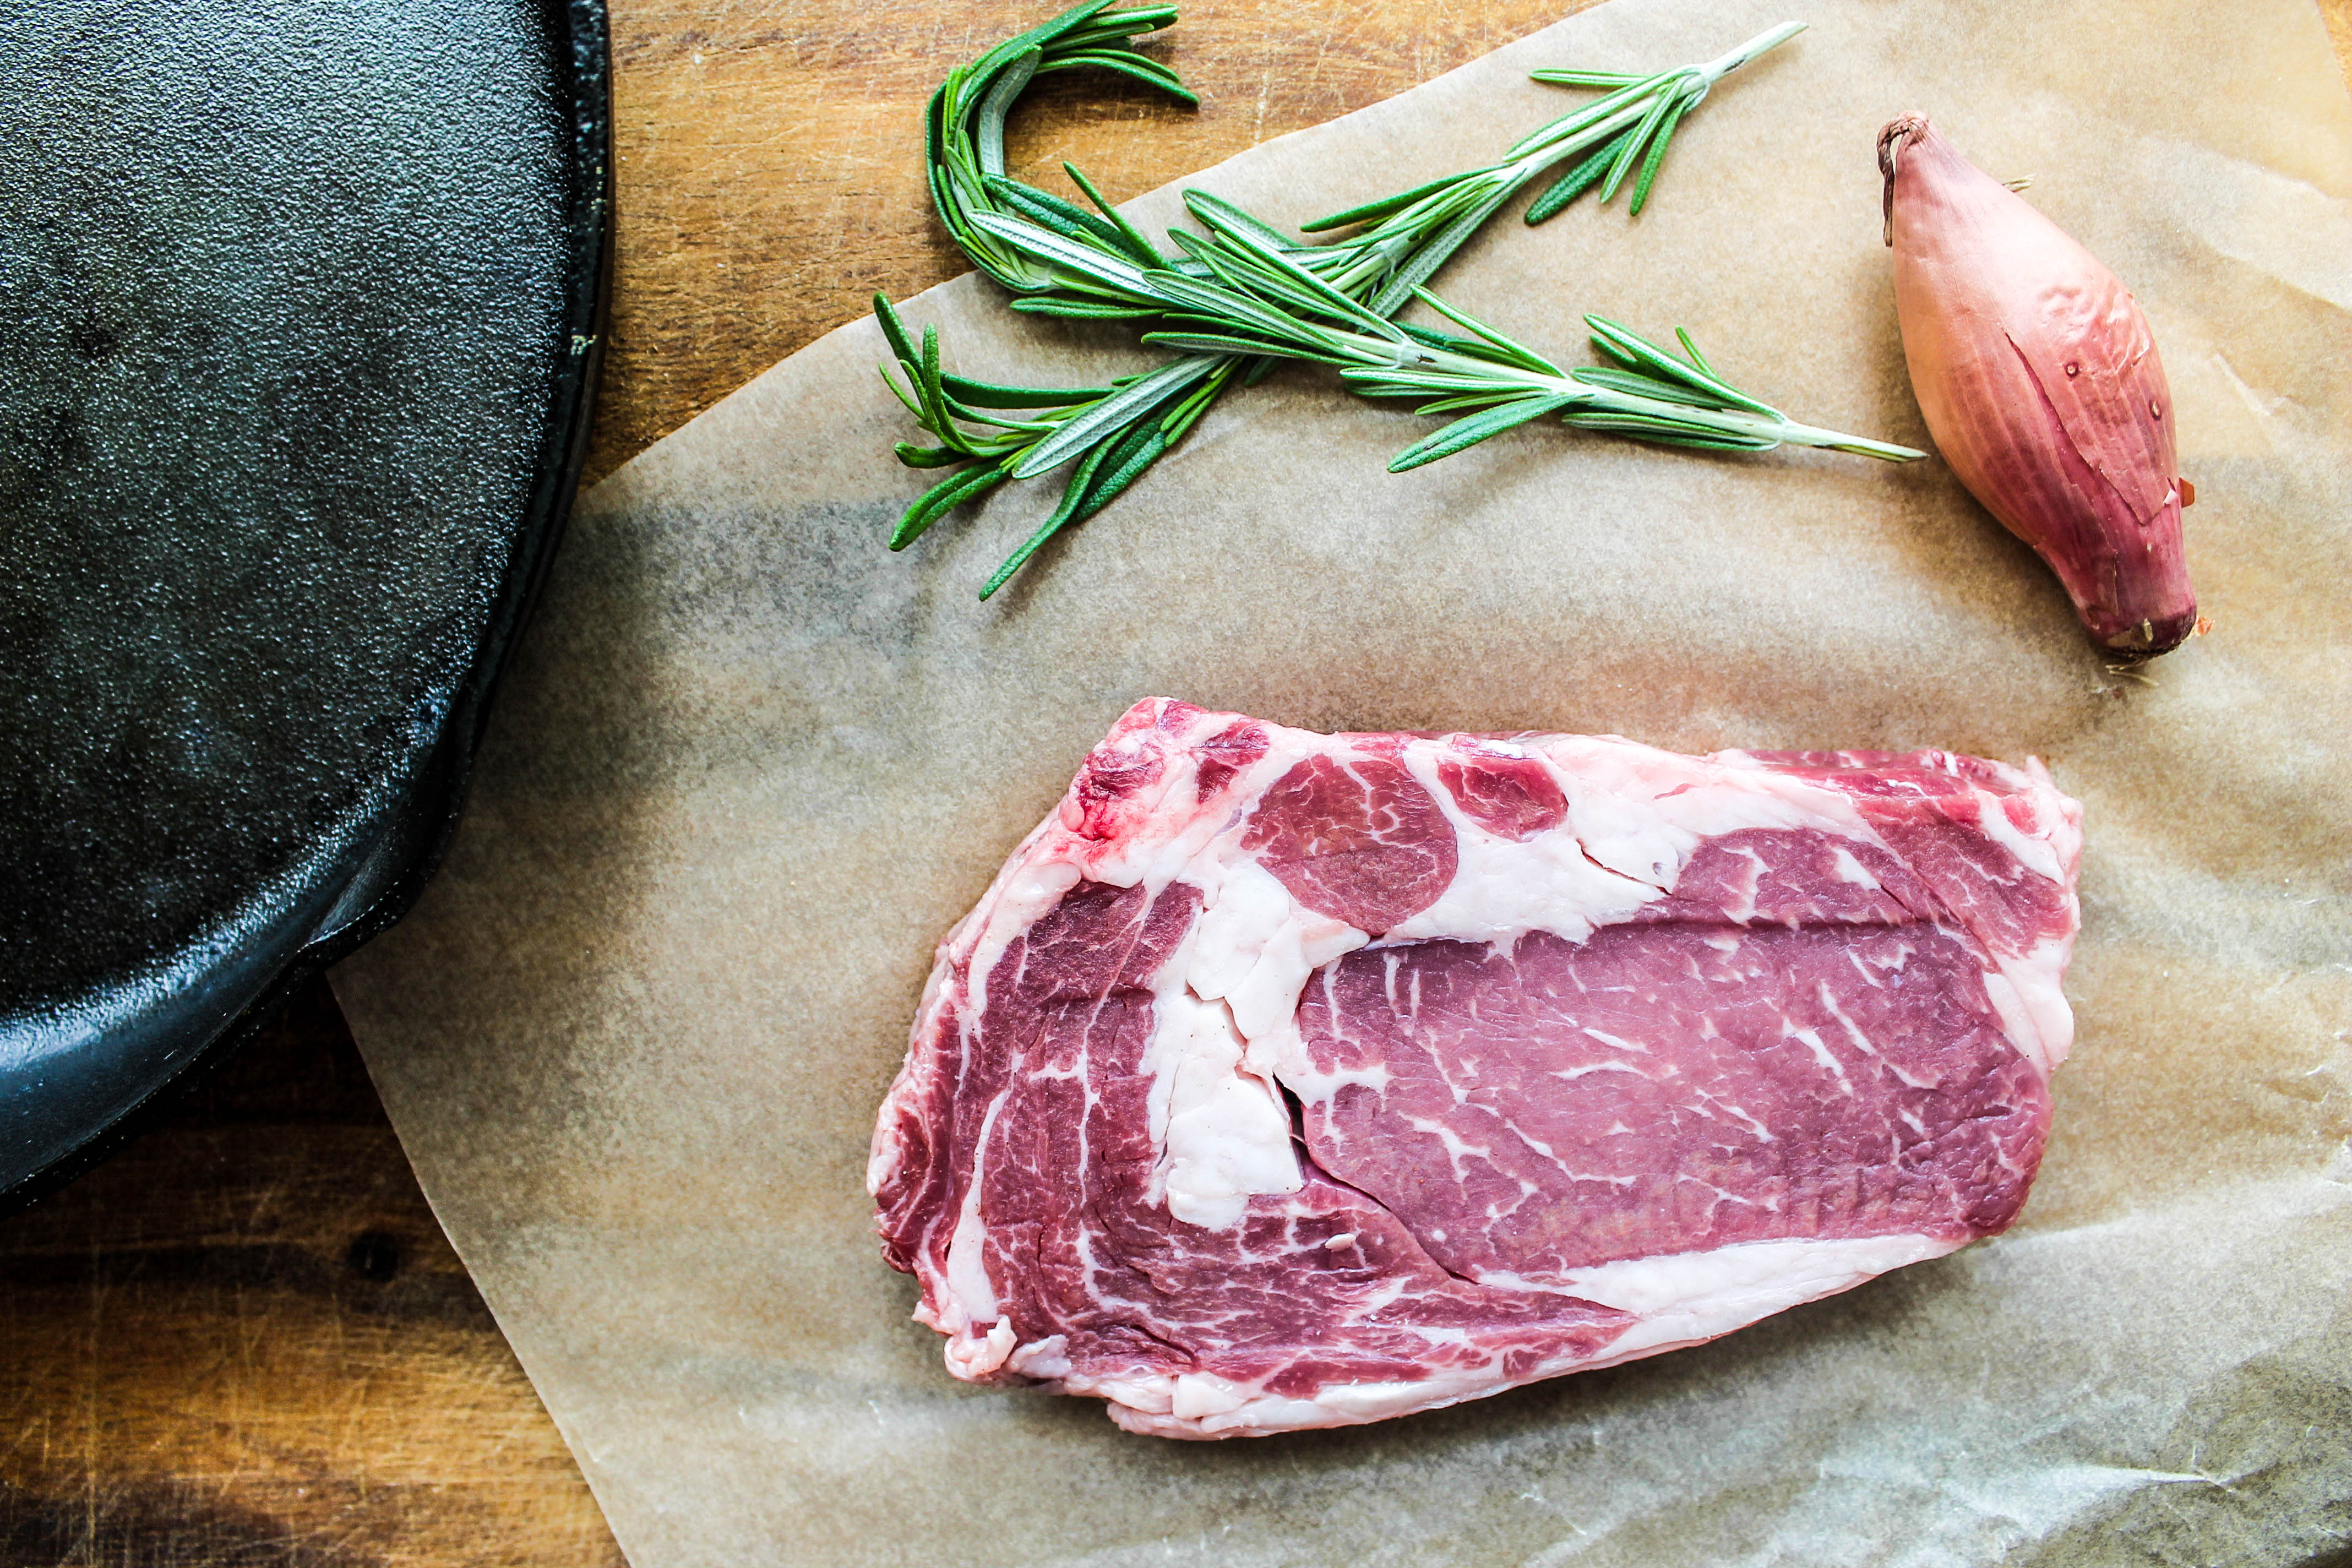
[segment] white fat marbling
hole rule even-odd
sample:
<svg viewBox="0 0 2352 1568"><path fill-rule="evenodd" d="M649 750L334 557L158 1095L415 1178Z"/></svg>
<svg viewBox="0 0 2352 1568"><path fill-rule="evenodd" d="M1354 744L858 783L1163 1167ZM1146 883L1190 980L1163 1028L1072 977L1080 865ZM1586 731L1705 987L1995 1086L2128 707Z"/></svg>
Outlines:
<svg viewBox="0 0 2352 1568"><path fill-rule="evenodd" d="M1834 872L1842 880L1874 891L1882 890L1881 881L1871 872L1843 846L1840 845L1834 849L1832 866Z"/></svg>
<svg viewBox="0 0 2352 1568"><path fill-rule="evenodd" d="M1009 1320L998 1319L984 1335L963 1333L953 1335L945 1342L944 1356L950 1373L966 1381L987 1377L1003 1366L1014 1351L1017 1337Z"/></svg>
<svg viewBox="0 0 2352 1568"><path fill-rule="evenodd" d="M1772 1240L1737 1244L1709 1251L1628 1259L1567 1272L1554 1289L1636 1314L1639 1320L1608 1347L1600 1365L1717 1337L1790 1307L1839 1292L1891 1269L1952 1252L1963 1242L1915 1234L1856 1238Z"/></svg>
<svg viewBox="0 0 2352 1568"><path fill-rule="evenodd" d="M986 1013L988 980L1006 948L1052 911L1082 877L1081 868L1070 860L1033 856L1025 850L1010 862L973 915L981 923L971 934L968 956L968 996L964 1012L974 1019ZM961 926L950 932L946 945L950 952L964 942L967 934ZM1051 819L1030 837L1034 847L1052 826Z"/></svg>
<svg viewBox="0 0 2352 1568"><path fill-rule="evenodd" d="M1866 838L1868 830L1844 796L1784 775L1720 765L1713 760L1686 758L1607 738L1553 736L1538 742L1569 796L1570 826L1593 861L1619 874L1664 889L1672 887L1696 847L1707 839L1750 828L1817 828Z"/></svg>
<svg viewBox="0 0 2352 1568"><path fill-rule="evenodd" d="M1528 931L1541 930L1580 942L1601 926L1625 919L1644 904L1664 896L1661 889L1605 869L1590 859L1566 825L1522 843L1495 836L1462 812L1437 773L1438 748L1414 745L1404 755L1408 769L1437 804L1456 834L1457 868L1454 879L1438 900L1382 935L1381 944L1439 939L1485 942L1507 948ZM1508 757L1538 757L1528 747L1483 742L1481 748Z"/></svg>
<svg viewBox="0 0 2352 1568"><path fill-rule="evenodd" d="M2039 836L2020 830L2011 819L2001 797L1979 789L1977 796L1980 808L1980 826L1988 837L2011 854L2027 868L2052 880L2063 883L2064 878L2060 847L2047 833Z"/></svg>
<svg viewBox="0 0 2352 1568"><path fill-rule="evenodd" d="M1211 1374L1186 1373L1064 1386L1111 1399L1113 1418L1129 1430L1181 1436L1261 1433L1368 1421L1433 1408L1565 1373L1606 1366L1718 1337L1792 1306L1841 1291L1890 1269L1947 1254L1960 1244L1922 1236L1741 1243L1710 1252L1626 1260L1570 1272L1567 1284L1533 1287L1514 1276L1483 1276L1490 1285L1555 1289L1634 1314L1635 1321L1595 1356L1569 1350L1507 1377L1498 1358L1451 1365L1423 1380L1327 1384L1306 1400L1278 1396Z"/></svg>
<svg viewBox="0 0 2352 1568"><path fill-rule="evenodd" d="M1213 900L1202 915L1185 983L1201 997L1225 1001L1244 1038L1254 1040L1289 1026L1307 980L1318 967L1366 943L1368 934L1342 921L1318 914L1297 903L1277 878L1234 848L1221 870Z"/></svg>
<svg viewBox="0 0 2352 1568"><path fill-rule="evenodd" d="M945 1272L950 1304L961 1314L961 1321L948 1326L951 1334L967 1325L994 1321L1000 1318L1000 1309L983 1260L986 1226L979 1209L987 1152L993 1123L1010 1093L1001 1092L989 1105L974 1146L974 1163L946 1258Z"/></svg>
<svg viewBox="0 0 2352 1568"><path fill-rule="evenodd" d="M1073 1368L1067 1354L1068 1343L1066 1334L1055 1333L1041 1340L1018 1345L1006 1359L1007 1369L1020 1375L1043 1380L1054 1380L1066 1375Z"/></svg>
<svg viewBox="0 0 2352 1568"><path fill-rule="evenodd" d="M1226 1005L1180 992L1162 995L1145 1067L1153 1076L1153 1099L1165 1095L1164 1122L1155 1116L1155 1139L1162 1152L1150 1195L1182 1222L1219 1230L1240 1223L1254 1194L1297 1193L1304 1184L1291 1139L1287 1111L1272 1083L1244 1069L1244 1043L1235 1031Z"/></svg>
<svg viewBox="0 0 2352 1568"><path fill-rule="evenodd" d="M2063 994L2062 984L2073 940L2044 938L2022 957L1994 954L1997 972L1983 976L1988 995L2000 1016L2008 1037L2046 1077L2067 1058L2074 1033L2071 1007Z"/></svg>

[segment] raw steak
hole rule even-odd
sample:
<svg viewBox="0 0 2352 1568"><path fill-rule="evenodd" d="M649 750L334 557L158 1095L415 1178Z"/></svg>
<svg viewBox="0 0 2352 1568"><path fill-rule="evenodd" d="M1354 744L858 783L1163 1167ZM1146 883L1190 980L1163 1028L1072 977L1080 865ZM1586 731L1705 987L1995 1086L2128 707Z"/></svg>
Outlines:
<svg viewBox="0 0 2352 1568"><path fill-rule="evenodd" d="M1203 1438L1370 1421L1700 1342L2006 1227L2023 1202L2050 1125L2047 1079L2072 1037L2060 984L2076 928L2080 810L2043 772L1943 753L1738 752L1686 758L1611 737L1315 734L1156 698L1129 710L939 952L903 1070L880 1111L869 1172L887 1260L915 1276L956 1376L1098 1396L1130 1431Z"/></svg>

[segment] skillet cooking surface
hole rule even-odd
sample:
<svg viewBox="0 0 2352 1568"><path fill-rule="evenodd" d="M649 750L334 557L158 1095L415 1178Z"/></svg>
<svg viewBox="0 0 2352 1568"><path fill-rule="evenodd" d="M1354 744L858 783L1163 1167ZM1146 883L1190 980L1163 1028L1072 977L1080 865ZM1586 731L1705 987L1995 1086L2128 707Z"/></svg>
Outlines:
<svg viewBox="0 0 2352 1568"><path fill-rule="evenodd" d="M490 683L552 547L575 484L594 373L606 244L608 108L603 0L41 0L0 19L0 1207L43 1191L89 1162L141 1101L251 1026L294 984L398 916L423 884L452 824Z"/></svg>

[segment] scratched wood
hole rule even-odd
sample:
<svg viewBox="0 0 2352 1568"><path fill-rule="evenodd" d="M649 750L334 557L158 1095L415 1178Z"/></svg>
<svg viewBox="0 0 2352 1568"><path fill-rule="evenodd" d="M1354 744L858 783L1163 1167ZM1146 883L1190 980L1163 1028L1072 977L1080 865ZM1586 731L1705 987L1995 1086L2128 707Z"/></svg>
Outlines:
<svg viewBox="0 0 2352 1568"><path fill-rule="evenodd" d="M310 987L266 1034L123 1152L89 1176L0 1226L0 1563L342 1568L366 1564L617 1564L621 1560L575 1467L424 1202L323 982Z"/></svg>
<svg viewBox="0 0 2352 1568"><path fill-rule="evenodd" d="M617 1564L621 1558L555 1431L425 1206L323 984L228 1068L104 1168L0 1226L0 1564L113 1568L436 1568ZM1051 4L615 0L619 247L613 332L590 474L608 471L779 358L861 313L877 288L902 298L963 268L928 212L915 150L920 105L943 66L1051 13ZM1194 0L1161 52L1206 98L1196 112L1120 85L1066 76L1034 93L1011 142L1015 172L1051 184L1066 156L1122 197L1408 87L1579 8L1578 0L1345 0L1276 6L1270 0ZM2352 63L2352 0L2325 0L2339 58Z"/></svg>

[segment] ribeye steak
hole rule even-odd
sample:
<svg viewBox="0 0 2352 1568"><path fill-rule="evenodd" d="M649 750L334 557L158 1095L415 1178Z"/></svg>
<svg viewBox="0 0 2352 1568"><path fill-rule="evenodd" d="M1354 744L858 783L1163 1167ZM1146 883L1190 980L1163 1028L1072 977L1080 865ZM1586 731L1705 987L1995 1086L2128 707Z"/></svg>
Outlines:
<svg viewBox="0 0 2352 1568"><path fill-rule="evenodd" d="M2047 1080L2072 1037L2060 984L2076 928L2080 811L2042 771L1943 753L1669 752L1610 737L1307 732L1156 698L1129 710L939 952L903 1069L880 1111L869 1173L887 1261L915 1275L956 1376L1098 1396L1129 1430L1202 1438L1370 1421L1693 1343L2005 1228L2027 1195L2050 1122Z"/></svg>

